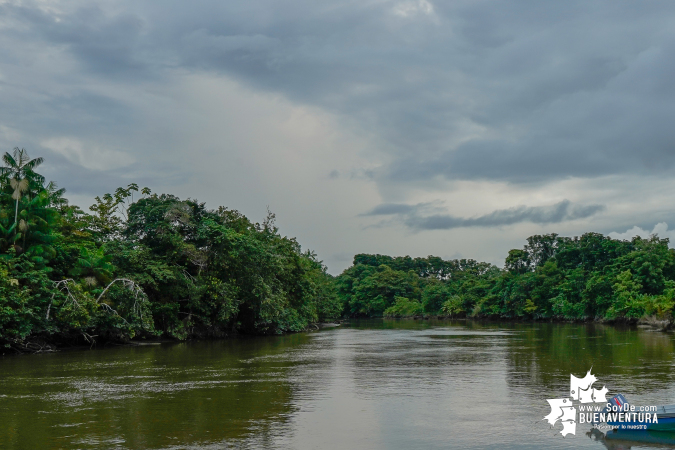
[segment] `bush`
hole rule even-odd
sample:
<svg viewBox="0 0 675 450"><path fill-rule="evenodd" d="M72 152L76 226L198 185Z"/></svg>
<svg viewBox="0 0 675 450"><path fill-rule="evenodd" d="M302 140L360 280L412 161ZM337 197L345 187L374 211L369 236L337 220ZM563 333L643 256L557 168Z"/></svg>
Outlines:
<svg viewBox="0 0 675 450"><path fill-rule="evenodd" d="M422 314L423 310L423 306L419 302L414 300L410 300L404 297L396 297L394 305L391 306L384 311L384 317L409 317Z"/></svg>
<svg viewBox="0 0 675 450"><path fill-rule="evenodd" d="M450 299L443 303L440 313L447 316L456 316L463 315L467 312L463 308L463 301L461 297L457 295L453 295Z"/></svg>

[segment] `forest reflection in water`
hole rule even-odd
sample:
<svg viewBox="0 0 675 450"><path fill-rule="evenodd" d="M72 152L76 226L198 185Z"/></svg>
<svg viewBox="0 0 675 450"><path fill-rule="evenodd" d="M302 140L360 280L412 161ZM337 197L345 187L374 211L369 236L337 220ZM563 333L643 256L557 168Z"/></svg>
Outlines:
<svg viewBox="0 0 675 450"><path fill-rule="evenodd" d="M291 335L71 352L0 359L0 448L129 449L226 448L279 449L342 448L368 449L513 448L675 448L675 435L661 433L642 442L637 435L607 439L580 424L575 435L563 437L541 419L550 411L546 399L567 396L570 373L581 377L592 367L599 387L606 385L611 393L622 392L635 404L675 403L674 335L635 327L619 327L596 324L574 324L447 321L371 320L357 321L332 329Z"/></svg>

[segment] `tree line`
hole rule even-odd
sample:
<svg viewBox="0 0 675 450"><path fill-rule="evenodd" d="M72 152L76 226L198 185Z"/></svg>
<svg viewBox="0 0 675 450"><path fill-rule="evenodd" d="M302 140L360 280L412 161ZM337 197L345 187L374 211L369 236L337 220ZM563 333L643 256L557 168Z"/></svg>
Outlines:
<svg viewBox="0 0 675 450"><path fill-rule="evenodd" d="M672 322L675 299L675 251L668 248L668 240L653 236L648 239L617 240L594 232L571 238L552 234L531 236L523 248L509 251L503 268L470 259L444 260L438 257L417 258L359 254L342 274L334 278L313 252L303 251L296 239L280 235L271 212L262 223L254 223L237 211L222 207L213 210L196 200L154 193L133 183L97 198L87 213L66 199L64 190L38 173L43 158L31 159L24 149L3 154L0 172L0 346L21 351L41 349L45 342L63 344L161 337L182 339L240 334L276 334L307 329L314 323L348 317L389 317L428 316L584 320L592 319L633 320L649 316Z"/></svg>
<svg viewBox="0 0 675 450"><path fill-rule="evenodd" d="M336 285L348 315L401 317L419 315L434 315L456 317L482 317L520 319L604 320L634 320L649 317L672 322L675 303L675 250L669 249L668 240L653 236L647 239L636 237L629 241L613 239L598 233L586 233L579 237L564 237L553 234L530 236L524 248L509 251L503 268L469 259L443 260L437 257L417 258L361 254L355 256L353 265L336 278Z"/></svg>

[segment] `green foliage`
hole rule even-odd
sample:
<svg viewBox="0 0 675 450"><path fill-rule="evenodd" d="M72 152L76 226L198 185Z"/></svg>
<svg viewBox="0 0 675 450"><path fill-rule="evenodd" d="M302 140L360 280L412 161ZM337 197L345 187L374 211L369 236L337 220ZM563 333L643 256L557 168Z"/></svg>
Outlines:
<svg viewBox="0 0 675 450"><path fill-rule="evenodd" d="M303 250L295 239L280 235L271 212L262 223L254 223L239 212L222 207L214 210L195 200L155 194L134 184L96 198L90 215L66 201L63 190L34 171L43 159L30 159L24 149L3 155L4 167L0 169L0 341L12 345L38 337L77 341L100 339L123 340L161 335L179 339L222 336L234 333L274 334L307 329L313 322L335 320L345 315L365 317L430 315L548 319L589 319L634 320L649 316L672 321L675 304L675 251L668 248L668 240L654 236L648 239L615 240L594 232L571 238L554 234L530 236L524 248L509 251L503 268L469 259L418 258L357 254L353 265L334 278L313 252Z"/></svg>
<svg viewBox="0 0 675 450"><path fill-rule="evenodd" d="M149 189L132 184L96 198L90 216L63 198L65 191L35 172L42 158L30 159L25 151L16 149L13 155L4 154L5 166L0 172L0 341L14 343L40 336L64 340L127 339L160 335L183 339L195 336L221 336L232 333L280 333L307 329L312 322L339 319L344 309L335 281L314 253L302 250L297 240L279 235L272 213L260 224L254 223L238 212L221 207L211 211L195 200L183 200L170 195L152 195Z"/></svg>
<svg viewBox="0 0 675 450"><path fill-rule="evenodd" d="M458 295L454 295L443 303L439 311L441 315L450 316L457 316L464 315L466 312L464 308L464 302L462 298Z"/></svg>
<svg viewBox="0 0 675 450"><path fill-rule="evenodd" d="M385 264L373 269L368 276L354 283L352 295L347 305L350 313L355 315L370 316L382 316L385 310L392 305L397 297L402 297L419 300L421 292L419 276L412 270L406 272L393 269Z"/></svg>
<svg viewBox="0 0 675 450"><path fill-rule="evenodd" d="M233 329L247 333L278 333L306 329L311 322L338 318L342 311L334 286L323 265L311 252L302 252L297 241L279 235L271 213L262 224L254 224L237 212L225 209L207 210L203 204L192 200L183 201L170 195L152 195L133 204L129 209L129 220L124 234L129 244L116 253L115 265L134 274L153 300L153 313L159 320L163 332L178 337L201 333L220 335Z"/></svg>
<svg viewBox="0 0 675 450"><path fill-rule="evenodd" d="M131 183L125 188L121 187L117 188L113 194L108 193L104 194L102 198L98 196L95 199L96 203L88 208L95 214L88 217L87 220L90 232L97 240L105 242L119 238L124 228L124 221L128 219L128 209L133 202L134 193L139 191L137 183ZM150 195L151 191L146 187L141 189L141 195Z"/></svg>
<svg viewBox="0 0 675 450"><path fill-rule="evenodd" d="M71 275L84 278L87 284L92 285L109 283L111 281L114 268L110 263L112 256L105 254L103 246L96 250L91 250L83 246L80 250L80 257L77 259L76 266L69 271Z"/></svg>
<svg viewBox="0 0 675 450"><path fill-rule="evenodd" d="M384 317L409 317L417 315L422 314L423 310L423 306L417 301L402 297L396 296L393 305L384 310Z"/></svg>
<svg viewBox="0 0 675 450"><path fill-rule="evenodd" d="M596 233L587 233L578 238L561 237L556 234L530 236L524 248L511 250L506 259L504 269L471 260L443 260L437 257L417 258L359 254L354 257L354 265L343 272L336 280L338 294L347 307L346 313L352 315L378 316L383 311L399 311L391 308L396 296L420 302L426 314L448 316L498 317L507 318L582 320L597 318L613 320L635 320L650 316L672 321L675 306L675 251L668 248L668 240L654 236L648 239L636 237L630 241L615 240Z"/></svg>
<svg viewBox="0 0 675 450"><path fill-rule="evenodd" d="M472 310L479 301L487 295L492 286L491 281L501 273L498 268L490 264L465 259L445 261L438 257L416 258L405 257L393 258L388 256L359 254L355 256L353 265L336 278L338 295L346 305L346 313L355 316L381 316L394 304L397 297L409 299L422 307L422 311L428 314L457 315ZM452 310L442 311L443 307L452 298L455 302Z"/></svg>
<svg viewBox="0 0 675 450"><path fill-rule="evenodd" d="M527 250L514 249L509 251L508 255L505 261L505 269L512 273L516 274L520 274L524 273L528 271L530 266L530 256Z"/></svg>
<svg viewBox="0 0 675 450"><path fill-rule="evenodd" d="M53 331L57 328L46 322L46 313L52 300L61 301L63 297L59 291L54 289L54 285L48 276L48 272L40 268L24 254L7 260L0 261L0 340L21 340L31 335L48 330Z"/></svg>
<svg viewBox="0 0 675 450"><path fill-rule="evenodd" d="M433 314L441 310L441 309L448 300L450 296L450 292L447 285L439 281L435 283L431 282L424 287L422 294L422 304L425 312Z"/></svg>

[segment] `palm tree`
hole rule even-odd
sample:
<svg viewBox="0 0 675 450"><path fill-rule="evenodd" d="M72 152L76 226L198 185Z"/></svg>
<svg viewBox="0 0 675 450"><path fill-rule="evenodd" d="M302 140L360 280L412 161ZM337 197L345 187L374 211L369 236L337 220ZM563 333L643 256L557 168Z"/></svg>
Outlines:
<svg viewBox="0 0 675 450"><path fill-rule="evenodd" d="M34 247L33 252L37 254L53 253L53 250L49 244L54 240L51 231L58 219L58 212L54 209L49 207L50 203L50 198L49 194L45 189L41 191L23 201L21 209L18 212L19 219L17 228L22 240L22 245L16 250L22 253L28 250L27 243Z"/></svg>
<svg viewBox="0 0 675 450"><path fill-rule="evenodd" d="M12 199L16 200L15 213L15 227L18 221L18 209L19 201L24 193L28 192L31 186L31 182L35 184L43 185L45 180L44 177L34 172L34 169L40 165L44 159L40 157L31 159L25 149L20 149L15 147L12 156L7 151L2 157L5 167L0 168L0 175L9 179L10 185L13 190Z"/></svg>
<svg viewBox="0 0 675 450"><path fill-rule="evenodd" d="M68 200L63 197L63 195L67 190L64 188L58 188L57 184L53 181L50 181L44 189L48 192L49 196L49 206L59 209L62 209L68 206Z"/></svg>

